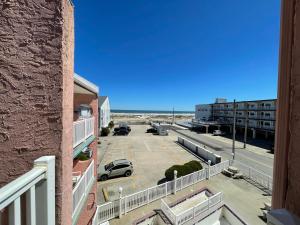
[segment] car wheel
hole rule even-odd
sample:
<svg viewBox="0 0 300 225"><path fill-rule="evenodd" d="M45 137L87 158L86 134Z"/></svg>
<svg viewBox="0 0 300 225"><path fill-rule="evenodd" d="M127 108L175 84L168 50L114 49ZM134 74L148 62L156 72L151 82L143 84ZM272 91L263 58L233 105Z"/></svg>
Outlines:
<svg viewBox="0 0 300 225"><path fill-rule="evenodd" d="M100 181L105 181L109 178L108 177L107 175L103 175L100 177Z"/></svg>
<svg viewBox="0 0 300 225"><path fill-rule="evenodd" d="M125 174L126 178L127 177L131 176L132 172L130 171L126 171Z"/></svg>

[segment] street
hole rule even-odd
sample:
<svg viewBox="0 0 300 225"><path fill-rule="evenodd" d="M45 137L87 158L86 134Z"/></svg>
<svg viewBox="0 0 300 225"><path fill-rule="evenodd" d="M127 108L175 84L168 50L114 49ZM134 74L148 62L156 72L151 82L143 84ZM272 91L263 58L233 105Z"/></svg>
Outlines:
<svg viewBox="0 0 300 225"><path fill-rule="evenodd" d="M272 177L273 171L273 162L274 158L272 154L268 153L269 151L263 148L258 147L251 145L247 145L246 149L243 148L243 142L236 141L235 159L238 161L243 163ZM206 148L217 154L221 156L223 160L232 159L232 140L224 137L218 136L213 136L210 134L201 134L188 130L174 130L170 132L175 132L192 141L193 142L197 142L201 144L206 146Z"/></svg>

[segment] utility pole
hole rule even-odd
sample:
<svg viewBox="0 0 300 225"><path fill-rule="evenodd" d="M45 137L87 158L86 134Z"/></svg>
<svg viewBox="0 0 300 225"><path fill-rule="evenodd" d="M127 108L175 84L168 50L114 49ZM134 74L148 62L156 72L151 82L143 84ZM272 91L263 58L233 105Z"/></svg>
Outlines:
<svg viewBox="0 0 300 225"><path fill-rule="evenodd" d="M232 149L233 161L235 158L235 144L236 128L236 101L234 98L234 103L233 105L234 109L233 124L233 138Z"/></svg>
<svg viewBox="0 0 300 225"><path fill-rule="evenodd" d="M175 121L174 108L173 106L173 118L172 125L174 125Z"/></svg>
<svg viewBox="0 0 300 225"><path fill-rule="evenodd" d="M246 103L246 113L245 124L244 139L244 150L246 147L247 140L247 136L248 122L248 112L249 114L248 109L248 103Z"/></svg>

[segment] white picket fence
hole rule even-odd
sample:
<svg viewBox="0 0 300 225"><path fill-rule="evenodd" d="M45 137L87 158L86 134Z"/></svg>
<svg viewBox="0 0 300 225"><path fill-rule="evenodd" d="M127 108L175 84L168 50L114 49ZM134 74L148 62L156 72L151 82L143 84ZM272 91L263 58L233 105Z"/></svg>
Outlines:
<svg viewBox="0 0 300 225"><path fill-rule="evenodd" d="M164 213L172 223L172 224L176 225L180 225L185 223L197 217L205 212L208 212L204 215L209 215L210 211L214 210L213 206L215 206L222 202L223 196L221 192L218 193L210 197L206 200L198 204L197 205L186 210L177 215L173 212L172 208L171 208L165 203L163 199L161 199L161 208Z"/></svg>
<svg viewBox="0 0 300 225"><path fill-rule="evenodd" d="M271 193L272 193L273 180L271 176L267 175L264 173L258 170L248 166L236 160L234 160L233 163L233 165L237 167L243 174L243 176L251 180L265 188Z"/></svg>
<svg viewBox="0 0 300 225"><path fill-rule="evenodd" d="M220 173L225 169L227 169L230 165L230 163L228 159L227 161L225 161L222 163L220 163L210 167L210 177L213 176L214 176Z"/></svg>
<svg viewBox="0 0 300 225"><path fill-rule="evenodd" d="M90 164L86 170L83 174L80 179L76 184L73 190L73 210L72 217L76 214L79 209L80 211L80 207L79 207L87 194L88 194L89 190L88 189L93 181L94 181L94 160L92 160Z"/></svg>
<svg viewBox="0 0 300 225"><path fill-rule="evenodd" d="M227 169L229 166L229 161L225 161L220 163L190 174L177 178L172 181L167 182L126 196L124 196L119 199L112 202L109 202L102 205L98 206L97 210L97 214L95 214L95 224L99 224L109 220L133 210L137 208L145 205L174 193L183 189L187 187L209 178L210 177L222 172L223 169Z"/></svg>
<svg viewBox="0 0 300 225"><path fill-rule="evenodd" d="M80 144L90 136L94 134L94 117L90 117L92 118L88 118L73 122L73 148Z"/></svg>

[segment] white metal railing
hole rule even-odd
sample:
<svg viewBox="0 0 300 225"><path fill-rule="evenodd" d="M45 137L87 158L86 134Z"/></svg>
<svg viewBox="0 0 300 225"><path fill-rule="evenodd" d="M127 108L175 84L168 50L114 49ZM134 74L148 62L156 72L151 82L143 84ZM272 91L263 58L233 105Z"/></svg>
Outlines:
<svg viewBox="0 0 300 225"><path fill-rule="evenodd" d="M55 225L55 156L43 156L34 161L34 168L15 180L9 183L0 189L0 212L4 209L8 209L8 224L21 225L21 215L26 215L26 223L33 225L39 224L44 225ZM26 207L23 207L22 201L23 195L26 200Z"/></svg>
<svg viewBox="0 0 300 225"><path fill-rule="evenodd" d="M73 148L77 146L84 141L89 137L94 134L94 121L95 121L94 117L90 117L92 118L88 118L73 122Z"/></svg>
<svg viewBox="0 0 300 225"><path fill-rule="evenodd" d="M182 189L197 183L217 174L221 173L223 169L227 169L229 166L229 161L225 161L207 168L203 169L187 175L178 178L175 176L174 180L158 185L154 186L138 192L125 196L121 196L120 199L113 202L109 202L99 206L98 211L97 218L98 224L104 222L122 214L125 214L137 208L145 205L162 198L172 193L176 194L176 192Z"/></svg>
<svg viewBox="0 0 300 225"><path fill-rule="evenodd" d="M230 165L230 164L229 160L222 162L209 167L209 174L210 178L212 176L214 176L220 173L225 169L227 169Z"/></svg>
<svg viewBox="0 0 300 225"><path fill-rule="evenodd" d="M174 212L173 211L163 199L161 199L161 209L163 212L171 222L172 224L176 224L176 216Z"/></svg>
<svg viewBox="0 0 300 225"><path fill-rule="evenodd" d="M220 204L218 203L222 203L223 195L221 192L218 193L210 197L206 200L198 204L197 205L186 210L177 215L173 212L172 208L171 208L165 203L163 199L161 201L161 209L163 212L174 225L180 225L185 223L206 212L205 216L210 213L214 210L216 210L212 207Z"/></svg>
<svg viewBox="0 0 300 225"><path fill-rule="evenodd" d="M72 217L80 210L80 206L82 202L85 198L88 193L89 193L89 189L91 185L91 184L94 180L94 160L92 160L90 164L79 180L76 184L73 190L73 210Z"/></svg>
<svg viewBox="0 0 300 225"><path fill-rule="evenodd" d="M238 161L234 160L233 163L243 174L245 177L257 183L268 190L271 194L272 191L273 181L272 177L258 170L248 166Z"/></svg>

